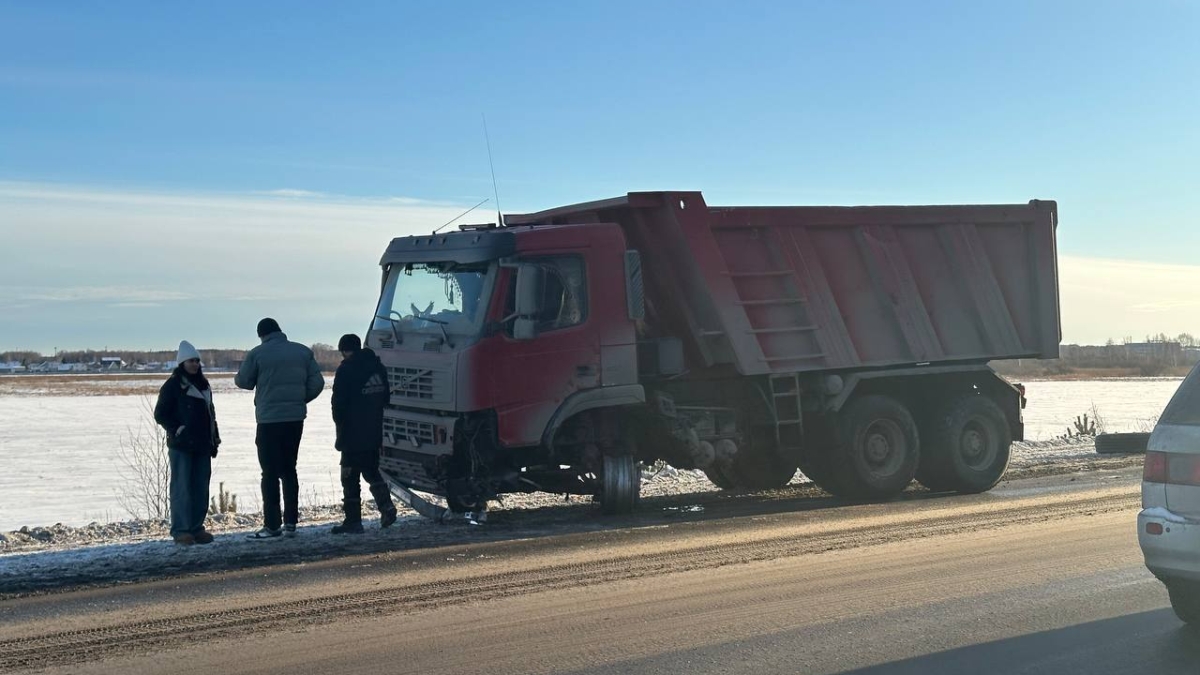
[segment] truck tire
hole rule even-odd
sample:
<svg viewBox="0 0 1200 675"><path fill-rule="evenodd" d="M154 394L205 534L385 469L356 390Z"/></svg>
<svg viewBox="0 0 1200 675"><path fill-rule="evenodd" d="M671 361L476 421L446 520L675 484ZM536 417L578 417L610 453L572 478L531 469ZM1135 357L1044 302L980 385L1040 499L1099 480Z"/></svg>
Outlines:
<svg viewBox="0 0 1200 675"><path fill-rule="evenodd" d="M635 511L640 498L640 482L641 478L637 463L632 455L605 455L603 458L601 504L603 513L607 515L626 515Z"/></svg>
<svg viewBox="0 0 1200 675"><path fill-rule="evenodd" d="M1184 581L1171 581L1166 583L1172 607L1178 618L1194 629L1200 629L1200 584Z"/></svg>
<svg viewBox="0 0 1200 675"><path fill-rule="evenodd" d="M715 464L703 470L710 481L719 488L723 490L729 490L738 488L735 481L729 474L729 467Z"/></svg>
<svg viewBox="0 0 1200 675"><path fill-rule="evenodd" d="M853 401L839 415L836 426L836 444L830 448L828 456L828 477L822 487L837 496L865 500L886 500L900 494L913 480L920 458L918 429L912 415L904 405L890 396L871 395Z"/></svg>
<svg viewBox="0 0 1200 675"><path fill-rule="evenodd" d="M1095 441L1096 452L1102 454L1141 454L1146 452L1150 436L1150 433L1107 433L1096 436Z"/></svg>
<svg viewBox="0 0 1200 675"><path fill-rule="evenodd" d="M985 492L995 486L1007 470L1011 449L1011 433L1005 414L991 398L977 394L971 394L948 401L935 411L923 435L921 458L916 478L933 492L952 491L968 494Z"/></svg>

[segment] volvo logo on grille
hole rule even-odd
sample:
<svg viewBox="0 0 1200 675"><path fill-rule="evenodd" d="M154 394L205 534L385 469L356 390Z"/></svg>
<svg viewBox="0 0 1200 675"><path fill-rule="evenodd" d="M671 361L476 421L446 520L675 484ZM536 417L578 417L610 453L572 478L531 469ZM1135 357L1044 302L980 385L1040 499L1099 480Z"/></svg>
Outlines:
<svg viewBox="0 0 1200 675"><path fill-rule="evenodd" d="M423 370L407 376L401 376L398 378L397 389L404 390L408 389L409 385L423 377L432 375L433 371L431 370Z"/></svg>

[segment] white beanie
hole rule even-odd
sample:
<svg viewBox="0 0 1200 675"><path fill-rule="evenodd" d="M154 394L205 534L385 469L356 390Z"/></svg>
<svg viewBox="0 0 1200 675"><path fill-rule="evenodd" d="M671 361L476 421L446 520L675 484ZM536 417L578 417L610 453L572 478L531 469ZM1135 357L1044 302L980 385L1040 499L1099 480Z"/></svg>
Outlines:
<svg viewBox="0 0 1200 675"><path fill-rule="evenodd" d="M195 359L199 360L201 358L197 349L189 342L185 340L180 342L176 360L180 364L190 359Z"/></svg>

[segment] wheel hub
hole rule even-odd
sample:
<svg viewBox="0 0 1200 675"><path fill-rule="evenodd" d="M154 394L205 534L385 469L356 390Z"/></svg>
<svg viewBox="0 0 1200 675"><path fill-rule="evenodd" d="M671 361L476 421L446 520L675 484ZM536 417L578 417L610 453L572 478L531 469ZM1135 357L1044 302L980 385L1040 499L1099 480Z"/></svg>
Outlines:
<svg viewBox="0 0 1200 675"><path fill-rule="evenodd" d="M979 421L973 420L965 426L960 435L958 452L963 462L969 467L976 470L982 470L994 461L998 449L993 436Z"/></svg>
<svg viewBox="0 0 1200 675"><path fill-rule="evenodd" d="M866 443L866 458L873 463L879 464L884 462L887 458L891 451L891 444L888 438L883 433L874 433L869 436Z"/></svg>

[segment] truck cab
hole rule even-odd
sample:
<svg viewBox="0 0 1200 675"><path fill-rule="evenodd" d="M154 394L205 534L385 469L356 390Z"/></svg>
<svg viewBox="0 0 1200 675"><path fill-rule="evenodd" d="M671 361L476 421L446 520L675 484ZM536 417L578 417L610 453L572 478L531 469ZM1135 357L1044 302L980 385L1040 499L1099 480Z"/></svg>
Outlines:
<svg viewBox="0 0 1200 675"><path fill-rule="evenodd" d="M538 491L599 494L606 456L610 473L623 471L622 482L635 484L637 476L631 450L612 434L587 434L564 441L559 435L563 422L588 411L640 404L646 399L638 382L636 333L626 282L626 241L615 223L554 227L469 227L455 233L396 239L384 253L382 291L368 341L388 370L392 397L385 414L381 468L390 479L406 487L445 496L454 511L479 511L488 499L505 492Z"/></svg>

